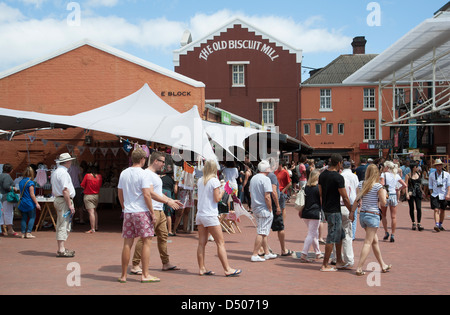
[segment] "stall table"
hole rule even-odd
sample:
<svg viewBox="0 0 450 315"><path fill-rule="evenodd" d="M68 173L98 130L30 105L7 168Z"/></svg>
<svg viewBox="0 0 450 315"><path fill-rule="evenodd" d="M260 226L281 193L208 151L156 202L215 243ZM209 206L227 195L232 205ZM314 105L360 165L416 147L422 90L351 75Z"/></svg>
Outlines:
<svg viewBox="0 0 450 315"><path fill-rule="evenodd" d="M37 201L41 204L41 211L38 222L36 226L35 232L36 231L41 227L43 223L46 218L50 217L51 220L53 224L53 226L56 230L56 223L55 218L57 218L57 215L55 211L54 215L56 215L54 217L52 211L54 211L53 203L55 199L54 197L47 198L37 196L39 197L36 197Z"/></svg>

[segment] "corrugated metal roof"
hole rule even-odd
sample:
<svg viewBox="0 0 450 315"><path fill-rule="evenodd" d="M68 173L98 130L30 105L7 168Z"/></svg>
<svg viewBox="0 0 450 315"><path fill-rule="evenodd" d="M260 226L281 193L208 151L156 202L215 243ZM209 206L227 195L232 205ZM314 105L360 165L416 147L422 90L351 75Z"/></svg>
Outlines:
<svg viewBox="0 0 450 315"><path fill-rule="evenodd" d="M358 70L377 56L377 54L358 54L354 55L342 55L337 58L325 67L313 75L308 79L303 82L302 85L315 84L341 84L347 78Z"/></svg>

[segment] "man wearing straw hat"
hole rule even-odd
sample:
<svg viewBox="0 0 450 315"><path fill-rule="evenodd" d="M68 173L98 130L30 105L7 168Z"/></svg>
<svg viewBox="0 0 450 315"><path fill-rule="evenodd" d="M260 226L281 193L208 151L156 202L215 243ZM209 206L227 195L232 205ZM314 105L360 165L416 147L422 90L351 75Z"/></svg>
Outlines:
<svg viewBox="0 0 450 315"><path fill-rule="evenodd" d="M51 177L52 193L55 198L54 202L54 206L57 213L56 234L57 246L58 248L56 256L59 257L74 257L75 251L65 248L65 242L67 241L68 235L71 229L71 219L75 212L73 201L75 194L75 189L68 171L72 163L75 158L71 157L69 153L62 153L55 161L59 167L52 173Z"/></svg>
<svg viewBox="0 0 450 315"><path fill-rule="evenodd" d="M449 173L443 170L443 163L440 159L436 159L435 163L432 165L437 169L429 177L429 187L431 195L431 209L434 209L435 225L434 230L437 232L443 231L444 229L442 225L445 217L445 210L447 206L447 201L450 201L450 177Z"/></svg>

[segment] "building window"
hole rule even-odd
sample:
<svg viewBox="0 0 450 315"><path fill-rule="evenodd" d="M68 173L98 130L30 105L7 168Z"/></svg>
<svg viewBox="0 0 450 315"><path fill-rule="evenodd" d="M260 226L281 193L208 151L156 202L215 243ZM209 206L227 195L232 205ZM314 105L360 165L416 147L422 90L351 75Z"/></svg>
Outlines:
<svg viewBox="0 0 450 315"><path fill-rule="evenodd" d="M233 65L232 66L232 86L235 87L245 87L245 65L241 64L235 64Z"/></svg>
<svg viewBox="0 0 450 315"><path fill-rule="evenodd" d="M320 124L316 124L315 127L315 131L316 135L320 135L322 132L322 125Z"/></svg>
<svg viewBox="0 0 450 315"><path fill-rule="evenodd" d="M331 89L321 89L320 92L320 110L323 111L328 111L332 110L331 91Z"/></svg>
<svg viewBox="0 0 450 315"><path fill-rule="evenodd" d="M375 89L369 88L365 88L364 91L364 109L375 109Z"/></svg>
<svg viewBox="0 0 450 315"><path fill-rule="evenodd" d="M327 124L327 133L328 135L332 135L333 133L333 124Z"/></svg>
<svg viewBox="0 0 450 315"><path fill-rule="evenodd" d="M309 135L310 133L310 124L304 124L304 133L305 135Z"/></svg>
<svg viewBox="0 0 450 315"><path fill-rule="evenodd" d="M343 135L344 133L344 125L343 123L339 123L338 126L338 134Z"/></svg>
<svg viewBox="0 0 450 315"><path fill-rule="evenodd" d="M275 125L275 107L273 102L262 102L262 118L265 125Z"/></svg>
<svg viewBox="0 0 450 315"><path fill-rule="evenodd" d="M364 140L376 140L376 125L375 120L364 120Z"/></svg>

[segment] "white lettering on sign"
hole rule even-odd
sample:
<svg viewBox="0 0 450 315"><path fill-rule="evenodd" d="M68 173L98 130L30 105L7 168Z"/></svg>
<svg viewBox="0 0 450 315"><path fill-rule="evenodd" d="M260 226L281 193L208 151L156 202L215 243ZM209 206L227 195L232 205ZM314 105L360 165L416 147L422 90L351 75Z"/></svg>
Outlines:
<svg viewBox="0 0 450 315"><path fill-rule="evenodd" d="M199 55L200 59L208 60L208 57L215 52L228 49L231 50L240 50L242 49L259 51L265 54L273 61L279 57L275 49L270 46L259 41L251 40L230 40L226 41L222 40L223 41L216 41L202 49Z"/></svg>

